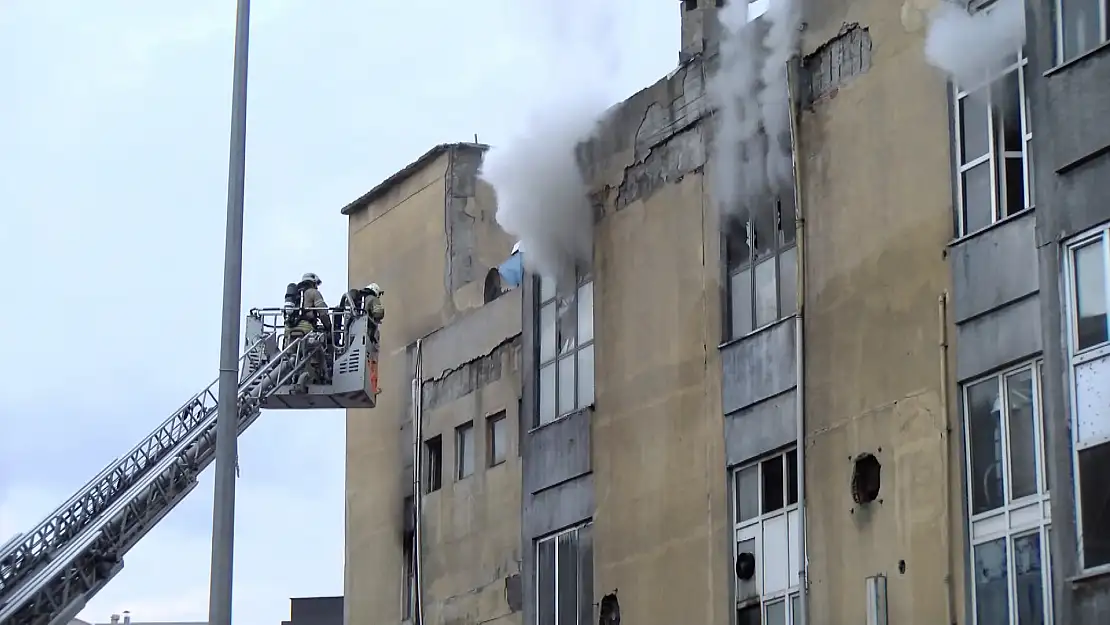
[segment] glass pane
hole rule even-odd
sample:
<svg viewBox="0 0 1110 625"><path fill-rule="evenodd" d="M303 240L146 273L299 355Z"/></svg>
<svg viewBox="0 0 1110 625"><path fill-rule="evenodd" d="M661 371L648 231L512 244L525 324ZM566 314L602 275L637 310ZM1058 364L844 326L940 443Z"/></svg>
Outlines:
<svg viewBox="0 0 1110 625"><path fill-rule="evenodd" d="M577 353L578 395L578 407L583 408L593 404L595 399L594 392L594 347L591 345L582 349Z"/></svg>
<svg viewBox="0 0 1110 625"><path fill-rule="evenodd" d="M737 611L737 625L761 625L761 605L758 603L742 608Z"/></svg>
<svg viewBox="0 0 1110 625"><path fill-rule="evenodd" d="M975 601L976 625L1010 625L1009 613L1006 538L1001 538L996 540L976 546L974 550L973 566Z"/></svg>
<svg viewBox="0 0 1110 625"><path fill-rule="evenodd" d="M761 462L762 472L762 513L768 513L783 508L784 487L783 456L777 456Z"/></svg>
<svg viewBox="0 0 1110 625"><path fill-rule="evenodd" d="M756 264L755 271L755 327L759 328L774 321L778 318L777 311L777 293L775 275L775 257L770 257Z"/></svg>
<svg viewBox="0 0 1110 625"><path fill-rule="evenodd" d="M1100 27L1099 0L1068 0L1061 3L1061 31L1063 35L1063 50L1064 58L1060 61L1066 61L1074 58L1098 45L1101 39L1099 31Z"/></svg>
<svg viewBox="0 0 1110 625"><path fill-rule="evenodd" d="M748 242L748 223L734 218L727 223L725 231L725 248L726 266L730 269L734 269L744 265L750 260L750 248Z"/></svg>
<svg viewBox="0 0 1110 625"><path fill-rule="evenodd" d="M786 454L786 489L787 505L798 503L797 451L793 450Z"/></svg>
<svg viewBox="0 0 1110 625"><path fill-rule="evenodd" d="M579 287L577 302L578 340L579 344L586 343L593 339L593 283L589 282Z"/></svg>
<svg viewBox="0 0 1110 625"><path fill-rule="evenodd" d="M577 530L578 535L579 597L579 625L591 625L597 621L593 610L594 598L593 585L593 550L592 525L586 525Z"/></svg>
<svg viewBox="0 0 1110 625"><path fill-rule="evenodd" d="M960 150L960 163L965 164L988 153L989 145L989 125L985 93L979 92L964 97L959 102L961 141Z"/></svg>
<svg viewBox="0 0 1110 625"><path fill-rule="evenodd" d="M1000 203L1006 216L1015 214L1026 208L1025 189L1025 168L1024 159L1019 156L1002 158L999 165L1002 169L1002 173L998 178L998 196L1003 199Z"/></svg>
<svg viewBox="0 0 1110 625"><path fill-rule="evenodd" d="M1110 563L1110 482L1107 478L1110 474L1110 442L1079 451L1078 455L1080 490L1080 506L1082 513L1081 528L1084 568L1090 568Z"/></svg>
<svg viewBox="0 0 1110 625"><path fill-rule="evenodd" d="M556 587L555 564L555 540L546 540L537 544L537 596L538 600L537 613L538 625L555 625L555 591Z"/></svg>
<svg viewBox="0 0 1110 625"><path fill-rule="evenodd" d="M1102 240L1075 250L1075 272L1077 320L1077 333L1078 349L1085 349L1107 341L1107 302L1105 256Z"/></svg>
<svg viewBox="0 0 1110 625"><path fill-rule="evenodd" d="M1008 151L1021 151L1024 140L1021 125L1021 110L1020 106L1021 98L1018 81L1018 71L1014 69L995 81L990 88L996 146L999 152Z"/></svg>
<svg viewBox="0 0 1110 625"><path fill-rule="evenodd" d="M731 337L736 338L753 331L751 284L751 269L745 269L732 275L730 279L730 289Z"/></svg>
<svg viewBox="0 0 1110 625"><path fill-rule="evenodd" d="M474 470L474 460L473 429L472 425L468 425L457 429L457 477L463 478L472 474Z"/></svg>
<svg viewBox="0 0 1110 625"><path fill-rule="evenodd" d="M1041 561L1041 537L1039 532L1015 538L1013 545L1016 594L1016 609L1018 625L1043 625L1045 621L1044 598L1043 590L1044 586Z"/></svg>
<svg viewBox="0 0 1110 625"><path fill-rule="evenodd" d="M751 563L755 565L749 576L745 579L738 576L734 577L736 584L736 599L738 603L751 599L757 599L760 594L760 581L762 573L758 564L758 554L755 538L748 538L737 542L736 547L736 559L733 564L735 569L738 564L738 557L742 554L749 554L751 558ZM758 624L759 603L755 603L756 613Z"/></svg>
<svg viewBox="0 0 1110 625"><path fill-rule="evenodd" d="M967 388L967 418L969 429L971 464L971 474L968 485L972 494L972 513L977 514L1000 507L1003 503L1002 433L1000 420L1001 404L998 380L992 379Z"/></svg>
<svg viewBox="0 0 1110 625"><path fill-rule="evenodd" d="M539 353L541 362L547 362L554 358L556 342L556 335L555 331L556 327L556 305L554 302L542 307L540 315L540 340Z"/></svg>
<svg viewBox="0 0 1110 625"><path fill-rule="evenodd" d="M557 612L557 625L577 625L578 615L578 563L577 532L569 532L558 536L557 581L557 589L556 594L558 603Z"/></svg>
<svg viewBox="0 0 1110 625"><path fill-rule="evenodd" d="M563 355L574 349L577 344L576 311L573 298L568 298L564 300L560 300L558 304L557 339L559 343L559 354Z"/></svg>
<svg viewBox="0 0 1110 625"><path fill-rule="evenodd" d="M539 424L544 424L554 420L556 413L555 386L555 364L551 363L543 367L540 372L539 397Z"/></svg>
<svg viewBox="0 0 1110 625"><path fill-rule="evenodd" d="M559 362L558 367L558 414L561 415L569 413L575 409L575 358L573 354L562 358Z"/></svg>
<svg viewBox="0 0 1110 625"><path fill-rule="evenodd" d="M505 460L507 456L507 419L503 416L490 420L490 459L491 465L499 464Z"/></svg>
<svg viewBox="0 0 1110 625"><path fill-rule="evenodd" d="M791 596L791 623L795 625L799 625L801 617L800 610L800 595L796 594Z"/></svg>
<svg viewBox="0 0 1110 625"><path fill-rule="evenodd" d="M985 162L967 171L962 174L964 218L964 234L972 233L989 225L993 222L993 216L990 169L989 162Z"/></svg>
<svg viewBox="0 0 1110 625"><path fill-rule="evenodd" d="M735 511L737 522L742 522L757 517L759 513L759 483L758 466L753 465L736 473L735 490Z"/></svg>
<svg viewBox="0 0 1110 625"><path fill-rule="evenodd" d="M785 317L796 313L797 294L796 290L797 278L797 247L792 247L780 253L779 282L779 295L781 316Z"/></svg>
<svg viewBox="0 0 1110 625"><path fill-rule="evenodd" d="M540 301L545 302L550 299L555 295L555 281L545 276L542 276L540 283Z"/></svg>
<svg viewBox="0 0 1110 625"><path fill-rule="evenodd" d="M786 625L786 604L785 600L780 600L766 605L766 625Z"/></svg>
<svg viewBox="0 0 1110 625"><path fill-rule="evenodd" d="M1032 370L1026 370L1008 376L1006 380L1008 411L1008 428L1010 451L1010 485L1011 498L1015 499L1034 494L1038 491L1033 386Z"/></svg>

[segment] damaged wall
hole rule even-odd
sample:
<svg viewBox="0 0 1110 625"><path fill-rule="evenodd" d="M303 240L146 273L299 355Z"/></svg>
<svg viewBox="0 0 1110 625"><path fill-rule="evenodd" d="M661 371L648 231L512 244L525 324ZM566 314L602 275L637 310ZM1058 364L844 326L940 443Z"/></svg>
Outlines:
<svg viewBox="0 0 1110 625"><path fill-rule="evenodd" d="M952 405L943 406L938 298L950 285L944 250L952 232L947 92L944 78L924 63L921 23L910 19L921 3L910 0L903 5L879 0L808 1L802 66L821 74L802 78L816 93L800 120L800 182L806 221L805 373L810 613L829 623L858 623L866 621L866 577L886 575L890 623L918 625L963 621L962 576L961 467L958 440L947 446L945 416L958 419ZM872 453L881 465L881 487L877 500L859 505L852 495L853 457ZM950 605L946 582L952 574L955 595ZM831 54L838 47L858 55Z"/></svg>
<svg viewBox="0 0 1110 625"><path fill-rule="evenodd" d="M402 574L403 497L411 491L411 474L402 467L411 463L410 396L411 364L407 346L449 323L476 304L468 294L472 289L480 306L485 271L507 257L512 242L495 223L492 196L487 186L474 180L485 146L474 144L440 144L342 210L349 218L349 278L351 286L377 282L383 287L387 315L381 331L380 384L382 391L374 410L348 410L346 444L346 553L345 576L346 615L348 622L370 625L396 625L401 619ZM428 254L429 250L443 250L443 254ZM499 384L513 385L503 377Z"/></svg>

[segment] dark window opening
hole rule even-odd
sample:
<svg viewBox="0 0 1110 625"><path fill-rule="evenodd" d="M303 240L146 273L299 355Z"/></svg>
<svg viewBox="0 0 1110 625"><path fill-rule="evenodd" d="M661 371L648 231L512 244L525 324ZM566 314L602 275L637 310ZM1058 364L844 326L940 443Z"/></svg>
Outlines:
<svg viewBox="0 0 1110 625"><path fill-rule="evenodd" d="M787 498L787 505L798 504L798 458L796 450L792 450L786 454L787 472L787 482L786 486Z"/></svg>
<svg viewBox="0 0 1110 625"><path fill-rule="evenodd" d="M442 437L438 435L425 441L425 473L426 493L431 493L439 490L442 486Z"/></svg>
<svg viewBox="0 0 1110 625"><path fill-rule="evenodd" d="M684 7L686 11L690 11L698 8L698 4L697 0L684 0Z"/></svg>
<svg viewBox="0 0 1110 625"><path fill-rule="evenodd" d="M880 489L881 466L877 458L869 453L862 453L855 459L851 485L853 500L859 504L869 503L877 499Z"/></svg>
<svg viewBox="0 0 1110 625"><path fill-rule="evenodd" d="M487 273L484 284L483 297L484 303L490 303L499 297L503 291L501 281L501 275L497 267L490 269Z"/></svg>
<svg viewBox="0 0 1110 625"><path fill-rule="evenodd" d="M763 498L762 513L766 514L784 508L784 487L783 456L777 456L762 462L762 486Z"/></svg>
<svg viewBox="0 0 1110 625"><path fill-rule="evenodd" d="M754 604L738 609L737 614L737 625L761 625L761 603Z"/></svg>
<svg viewBox="0 0 1110 625"><path fill-rule="evenodd" d="M413 617L416 611L415 556L415 533L406 531L403 546L403 589L402 620L409 620Z"/></svg>
<svg viewBox="0 0 1110 625"><path fill-rule="evenodd" d="M502 411L487 418L487 446L488 454L487 464L491 467L501 464L507 459L508 439L506 412Z"/></svg>
<svg viewBox="0 0 1110 625"><path fill-rule="evenodd" d="M1082 513L1082 540L1084 569L1110 564L1110 489L1105 478L1110 472L1110 444L1106 443L1078 451L1080 490L1080 506Z"/></svg>

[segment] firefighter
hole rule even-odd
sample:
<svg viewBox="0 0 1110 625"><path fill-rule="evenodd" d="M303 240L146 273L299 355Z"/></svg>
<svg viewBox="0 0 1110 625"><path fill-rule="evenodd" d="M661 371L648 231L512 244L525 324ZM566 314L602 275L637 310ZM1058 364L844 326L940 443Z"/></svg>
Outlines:
<svg viewBox="0 0 1110 625"><path fill-rule="evenodd" d="M299 338L314 331L322 330L331 335L332 321L327 312L327 305L319 290L322 280L315 273L305 273L292 294L287 288L286 303L286 312L292 307L293 313L286 316L285 341L286 345ZM326 376L327 365L321 352L317 352L296 381L294 392L305 393L309 384L318 383Z"/></svg>
<svg viewBox="0 0 1110 625"><path fill-rule="evenodd" d="M385 311L380 299L384 292L378 284L372 283L364 287L357 289L352 289L345 293L338 307L335 321L337 326L336 335L338 344L339 330L345 327L349 329L351 320L363 314L367 314L372 325L368 331L371 341L378 343L378 336L377 327L384 318Z"/></svg>

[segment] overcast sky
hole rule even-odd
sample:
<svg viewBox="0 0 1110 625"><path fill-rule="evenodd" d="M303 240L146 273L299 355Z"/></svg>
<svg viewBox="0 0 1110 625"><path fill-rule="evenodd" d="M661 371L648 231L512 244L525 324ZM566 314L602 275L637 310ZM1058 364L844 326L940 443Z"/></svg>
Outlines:
<svg viewBox="0 0 1110 625"><path fill-rule="evenodd" d="M235 0L0 0L0 255L9 293L0 374L0 542L31 527L217 375ZM663 76L677 63L679 4L676 0L427 0L418 3L356 0L255 0L252 18L243 306L279 305L286 284L308 270L322 275L325 298L334 305L346 282L346 223L338 209L438 142L474 139L503 146L543 104L553 72L586 72L605 81L614 103ZM343 593L343 416L342 412L269 412L241 439L234 593L236 625L275 625L288 615L288 598ZM106 622L110 613L128 610L139 620L207 620L212 485L210 469L199 488L126 557L126 568L80 615L85 621Z"/></svg>

